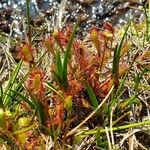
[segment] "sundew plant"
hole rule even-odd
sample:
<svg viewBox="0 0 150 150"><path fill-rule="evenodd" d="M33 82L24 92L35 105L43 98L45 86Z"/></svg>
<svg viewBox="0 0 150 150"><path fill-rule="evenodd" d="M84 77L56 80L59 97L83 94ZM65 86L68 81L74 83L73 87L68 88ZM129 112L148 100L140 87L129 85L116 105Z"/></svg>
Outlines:
<svg viewBox="0 0 150 150"><path fill-rule="evenodd" d="M87 32L86 36L81 38L79 35L81 31L79 29L83 22L83 17L79 16L75 24L67 24L61 28L54 27L52 31L46 32L43 28L39 29L35 29L30 23L29 0L26 0L26 21L27 25L26 32L26 37L24 41L1 35L1 46L7 47L5 52L8 69L8 76L0 82L0 149L28 150L32 149L43 150L78 150L83 149L96 150L94 149L125 150L140 149L149 150L150 146L149 142L150 138L149 128L150 130L150 71L150 1L146 2L142 9L145 15L145 19L142 23L137 24L131 20L125 25L118 28L113 25L109 22L104 22L101 28L93 25ZM3 76L4 67L1 67L1 76ZM15 50L15 54L10 53L13 47Z"/></svg>

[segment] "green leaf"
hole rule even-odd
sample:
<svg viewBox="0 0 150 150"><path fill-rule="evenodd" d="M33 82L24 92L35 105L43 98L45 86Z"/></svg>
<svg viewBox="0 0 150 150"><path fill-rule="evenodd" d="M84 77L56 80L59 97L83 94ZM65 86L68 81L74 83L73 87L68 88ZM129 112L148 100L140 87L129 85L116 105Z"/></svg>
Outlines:
<svg viewBox="0 0 150 150"><path fill-rule="evenodd" d="M1 84L0 86L0 108L4 108L3 99L3 89Z"/></svg>
<svg viewBox="0 0 150 150"><path fill-rule="evenodd" d="M83 141L86 136L84 135L75 135L73 139L73 147L75 147L81 143L81 141ZM82 131L81 130L81 132L82 132Z"/></svg>
<svg viewBox="0 0 150 150"><path fill-rule="evenodd" d="M52 83L48 82L46 82L48 85L49 86L55 90L57 91L57 89Z"/></svg>
<svg viewBox="0 0 150 150"><path fill-rule="evenodd" d="M6 130L7 128L7 124L5 114L5 112L3 108L0 108L0 127L1 129Z"/></svg>
<svg viewBox="0 0 150 150"><path fill-rule="evenodd" d="M16 91L20 91L20 90L22 86L22 85L28 76L31 71L36 67L37 67L40 62L41 62L48 51L46 51L38 60L30 70L26 73L22 79L23 80L20 80L16 87L12 90ZM18 95L14 93L13 92L12 97L16 97Z"/></svg>
<svg viewBox="0 0 150 150"><path fill-rule="evenodd" d="M38 101L33 95L29 95L31 96L31 101L30 101L26 99L24 99L30 106L32 109L35 109L39 120L40 127L41 129L44 125L45 127L46 120L46 116L44 107L42 103L43 102ZM23 98L21 95L20 96Z"/></svg>
<svg viewBox="0 0 150 150"><path fill-rule="evenodd" d="M67 66L69 61L71 48L72 46L73 40L76 33L77 28L80 22L80 20L78 20L75 26L72 34L70 38L67 46L66 49L64 57L63 66L63 86L66 87L67 85Z"/></svg>
<svg viewBox="0 0 150 150"><path fill-rule="evenodd" d="M113 63L112 74L115 75L118 69L117 66L118 62L117 49L118 51L117 47L119 46L116 46L114 50Z"/></svg>
<svg viewBox="0 0 150 150"><path fill-rule="evenodd" d="M42 103L37 101L36 98L35 100L33 96L31 96L31 101L25 96L19 92L11 90L13 92L24 101L28 103L28 104L32 109L36 109L40 124L41 128L44 124L45 125L46 116L45 115L44 111L44 107Z"/></svg>
<svg viewBox="0 0 150 150"><path fill-rule="evenodd" d="M100 127L97 131L96 136L96 143L97 147L100 147L102 142L100 131Z"/></svg>
<svg viewBox="0 0 150 150"><path fill-rule="evenodd" d="M72 110L73 103L72 100L72 96L68 96L65 100L65 105L68 110Z"/></svg>
<svg viewBox="0 0 150 150"><path fill-rule="evenodd" d="M56 72L60 81L62 82L62 75L63 77L62 72L63 74L62 70L63 72L62 68L63 70L62 66L63 68L62 64L60 52L61 51L57 50L56 58L56 62L57 72Z"/></svg>
<svg viewBox="0 0 150 150"><path fill-rule="evenodd" d="M120 54L123 43L125 38L127 34L127 32L131 23L129 22L126 28L122 38L119 45L118 44L117 54L118 58L120 58Z"/></svg>
<svg viewBox="0 0 150 150"><path fill-rule="evenodd" d="M123 79L122 79L116 92L116 97L118 97L121 93L125 84L125 81L129 72L131 69L135 61L138 56L138 52L137 52L134 57L131 63L129 68L126 73Z"/></svg>
<svg viewBox="0 0 150 150"><path fill-rule="evenodd" d="M137 99L137 95L134 95L132 96L128 99L122 102L118 105L119 109L123 110L124 108L132 105L133 104L138 104L139 102L138 97Z"/></svg>
<svg viewBox="0 0 150 150"><path fill-rule="evenodd" d="M93 107L96 108L98 107L98 101L90 85L88 85L90 84L86 82L85 86L86 86L87 91L92 103Z"/></svg>
<svg viewBox="0 0 150 150"><path fill-rule="evenodd" d="M51 89L55 89L53 90L57 91L57 89L52 83L48 82L46 82L49 87L52 87L47 89L49 90L44 94L47 95L49 94L54 91Z"/></svg>
<svg viewBox="0 0 150 150"><path fill-rule="evenodd" d="M143 71L138 74L137 75L135 78L135 82L134 91L137 92L138 92L138 87L140 83L142 78L144 77L142 76L146 73L144 72L147 72L147 68L145 68L142 70Z"/></svg>
<svg viewBox="0 0 150 150"><path fill-rule="evenodd" d="M28 99L29 98L25 96L21 93L17 91L11 90L13 94L14 93L17 94L17 97L20 97L22 100L23 101L27 103L28 103L28 104L33 110L35 108L34 103Z"/></svg>
<svg viewBox="0 0 150 150"><path fill-rule="evenodd" d="M40 125L40 127L45 126L46 120L46 115L44 111L44 107L42 103L37 101L36 100L34 104L37 109L37 113Z"/></svg>
<svg viewBox="0 0 150 150"><path fill-rule="evenodd" d="M12 73L6 88L4 92L7 94L3 96L5 97L2 98L4 98L3 102L4 100L4 106L7 107L8 107L8 106L10 103L10 98L7 96L10 95L11 91L9 90L13 89L14 84L16 80L18 74L22 65L22 61L23 63L22 59L17 65L13 72Z"/></svg>
<svg viewBox="0 0 150 150"><path fill-rule="evenodd" d="M118 101L121 96L123 92L124 87L127 76L133 65L135 61L138 56L138 52L137 52L134 57L130 65L130 66L125 75L120 82L119 86L118 86L117 90L113 96L113 97L110 104L108 111L109 112L110 112L113 106L117 103L118 103Z"/></svg>
<svg viewBox="0 0 150 150"><path fill-rule="evenodd" d="M129 30L130 23L129 23L126 28L122 38L119 44L119 46L118 44L114 51L113 64L112 73L114 77L115 81L114 80L115 84L118 79L119 64L120 56L121 49L125 38L127 34L128 28Z"/></svg>

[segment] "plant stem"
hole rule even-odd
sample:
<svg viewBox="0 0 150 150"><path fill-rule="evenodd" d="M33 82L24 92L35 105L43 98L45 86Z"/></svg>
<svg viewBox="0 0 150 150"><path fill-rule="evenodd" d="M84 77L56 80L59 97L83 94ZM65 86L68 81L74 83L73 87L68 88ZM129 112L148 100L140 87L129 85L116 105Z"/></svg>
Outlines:
<svg viewBox="0 0 150 150"><path fill-rule="evenodd" d="M123 115L113 122L113 126L116 124L125 117L131 113L129 112L124 113Z"/></svg>
<svg viewBox="0 0 150 150"><path fill-rule="evenodd" d="M27 132L32 129L35 129L36 125L37 124L34 124L26 128L24 128L21 130L14 132L13 135L19 135L23 133Z"/></svg>
<svg viewBox="0 0 150 150"><path fill-rule="evenodd" d="M109 127L107 130L108 131L110 132L112 130L113 131L117 131L126 129L140 127L138 126L150 125L150 120L146 121L130 124L121 126L119 126L115 127L111 129ZM106 132L106 129L101 129L99 128L94 130L88 131L86 131L81 134L84 135L91 135L96 134L99 129L100 134L101 133L105 133Z"/></svg>
<svg viewBox="0 0 150 150"><path fill-rule="evenodd" d="M26 17L28 29L27 30L28 42L31 43L31 36L30 23L30 15L29 4L30 0L26 0Z"/></svg>

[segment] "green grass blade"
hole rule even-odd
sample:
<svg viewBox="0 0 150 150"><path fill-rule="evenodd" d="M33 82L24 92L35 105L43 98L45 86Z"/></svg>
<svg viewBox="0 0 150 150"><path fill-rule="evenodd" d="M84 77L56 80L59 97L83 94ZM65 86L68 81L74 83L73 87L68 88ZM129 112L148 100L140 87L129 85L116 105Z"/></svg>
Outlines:
<svg viewBox="0 0 150 150"><path fill-rule="evenodd" d="M67 67L70 56L70 53L73 41L74 37L76 33L77 28L80 22L80 20L78 20L75 26L72 34L70 38L67 46L66 49L64 57L63 66L63 83L66 88L67 85Z"/></svg>
<svg viewBox="0 0 150 150"><path fill-rule="evenodd" d="M114 51L113 64L112 73L114 77L115 82L114 80L115 84L118 82L118 76L119 66L120 54L123 43L125 38L127 34L128 28L129 30L130 23L129 23L126 28L121 40L119 44L115 49Z"/></svg>
<svg viewBox="0 0 150 150"><path fill-rule="evenodd" d="M39 121L40 125L40 127L41 127L45 126L46 120L46 115L44 111L44 106L42 105L43 104L35 100L35 103L34 104L36 108Z"/></svg>
<svg viewBox="0 0 150 150"><path fill-rule="evenodd" d="M21 93L17 91L11 90L13 94L14 93L18 95L16 96L22 99L22 101L23 101L27 103L28 103L29 107L30 106L33 110L34 106L33 102L28 99L29 98L25 96Z"/></svg>
<svg viewBox="0 0 150 150"><path fill-rule="evenodd" d="M3 99L3 89L1 85L0 86L0 108L4 108Z"/></svg>
<svg viewBox="0 0 150 150"><path fill-rule="evenodd" d="M91 101L94 108L97 108L98 106L98 101L90 85L88 84L90 83L85 83L86 89L87 91Z"/></svg>
<svg viewBox="0 0 150 150"><path fill-rule="evenodd" d="M136 53L130 65L128 70L127 71L125 75L121 81L115 94L112 100L111 101L111 102L109 109L109 113L114 105L115 104L116 104L118 100L121 96L124 88L126 77L127 79L127 76L131 69L135 61L138 56L138 53Z"/></svg>
<svg viewBox="0 0 150 150"><path fill-rule="evenodd" d="M46 117L44 111L44 107L42 103L40 102L39 102L32 97L34 96L31 96L32 101L31 101L25 96L19 92L12 90L10 91L15 92L13 93L17 94L17 96L21 98L24 102L28 103L28 104L31 108L36 110L37 112L38 117L39 119L40 127L44 126L45 124Z"/></svg>
<svg viewBox="0 0 150 150"><path fill-rule="evenodd" d="M114 50L113 63L112 73L114 76L117 71L118 69L117 66L118 62L117 49L118 51L117 47L119 46L116 46Z"/></svg>
<svg viewBox="0 0 150 150"><path fill-rule="evenodd" d="M35 68L36 68L39 63L40 62L41 62L43 58L46 54L48 51L46 51L39 59L31 69L26 73L22 79L21 81L20 79L20 81L17 85L13 90L15 91L19 91L22 86L22 85L28 76L31 71ZM12 95L13 97L17 96L15 93Z"/></svg>
<svg viewBox="0 0 150 150"><path fill-rule="evenodd" d="M13 103L10 103L9 111L10 110L13 108L15 108L16 105L20 104L22 100L18 97L16 98L15 98L10 95L5 93L7 95L12 99ZM13 92L12 91L12 93L13 93Z"/></svg>
<svg viewBox="0 0 150 150"><path fill-rule="evenodd" d="M36 99L35 98L34 96L29 93L31 97L31 101L30 101L21 94L19 94L19 97L23 99L24 101L28 103L30 107L36 111L39 121L40 127L41 129L44 125L45 127L46 120L46 116L44 107L42 103Z"/></svg>
<svg viewBox="0 0 150 150"><path fill-rule="evenodd" d="M10 91L13 87L16 80L18 74L22 65L22 59L17 65L16 67L12 73L6 88L4 92L7 94L8 94L8 95L4 95L3 99L4 98L3 102L4 100L4 106L7 107L8 107L9 102L10 104L10 98L9 100L8 96L9 94L10 96Z"/></svg>
<svg viewBox="0 0 150 150"><path fill-rule="evenodd" d="M57 74L59 78L59 80L63 81L62 80L62 74L63 72L62 71L63 67L62 69L62 64L60 52L58 49L56 56L56 62Z"/></svg>
<svg viewBox="0 0 150 150"><path fill-rule="evenodd" d="M122 110L126 107L131 106L133 104L138 104L139 102L138 97L137 99L137 95L134 95L132 96L128 99L127 99L119 104L119 106L118 106L120 110Z"/></svg>
<svg viewBox="0 0 150 150"><path fill-rule="evenodd" d="M97 147L101 148L100 147L102 142L100 131L100 129L98 129L96 135L96 143Z"/></svg>
<svg viewBox="0 0 150 150"><path fill-rule="evenodd" d="M122 91L125 84L125 79L126 81L127 76L131 69L135 61L138 56L138 52L137 52L134 57L129 67L129 68L126 73L123 79L122 79L116 92L116 96L120 95L120 94Z"/></svg>
<svg viewBox="0 0 150 150"><path fill-rule="evenodd" d="M45 94L46 96L53 92L52 88L53 90L54 89L56 92L57 90L57 89L52 83L48 82L46 82L48 86L48 87L52 87L50 88L48 88L47 92Z"/></svg>
<svg viewBox="0 0 150 150"><path fill-rule="evenodd" d="M48 82L46 82L48 85L49 86L53 89L57 91L57 89L52 83Z"/></svg>
<svg viewBox="0 0 150 150"><path fill-rule="evenodd" d="M138 74L136 78L135 76L135 83L134 90L137 94L138 91L138 88L142 78L143 78L143 75L147 72L147 68L144 68L141 73Z"/></svg>
<svg viewBox="0 0 150 150"><path fill-rule="evenodd" d="M64 100L64 98L53 85L47 83L47 84L44 85L48 88L48 89L52 91L56 94L63 100Z"/></svg>
<svg viewBox="0 0 150 150"><path fill-rule="evenodd" d="M117 55L120 59L120 54L123 43L125 38L127 34L127 32L131 23L129 22L126 28L121 40L119 46L118 44Z"/></svg>

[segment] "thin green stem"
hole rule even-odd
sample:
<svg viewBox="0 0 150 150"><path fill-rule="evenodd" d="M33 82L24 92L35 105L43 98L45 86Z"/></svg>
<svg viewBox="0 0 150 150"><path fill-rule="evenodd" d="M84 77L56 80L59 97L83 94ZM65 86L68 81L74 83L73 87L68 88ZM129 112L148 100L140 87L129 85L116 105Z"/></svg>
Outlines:
<svg viewBox="0 0 150 150"><path fill-rule="evenodd" d="M23 133L27 132L32 129L35 129L36 125L37 124L34 124L26 128L24 128L21 130L14 132L13 135L19 135Z"/></svg>
<svg viewBox="0 0 150 150"><path fill-rule="evenodd" d="M147 125L150 125L150 120L146 121L130 124L121 126L119 126L115 127L111 129L109 127L107 130L109 133L111 130L116 131L123 130L131 128L134 128ZM105 133L106 131L106 129L101 129L99 128L94 130L88 131L86 131L81 134L84 135L91 135L96 134L99 129L100 134L101 133Z"/></svg>
<svg viewBox="0 0 150 150"><path fill-rule="evenodd" d="M124 113L121 117L120 117L116 120L114 121L112 125L114 126L115 125L121 120L125 117L131 113L129 112Z"/></svg>

